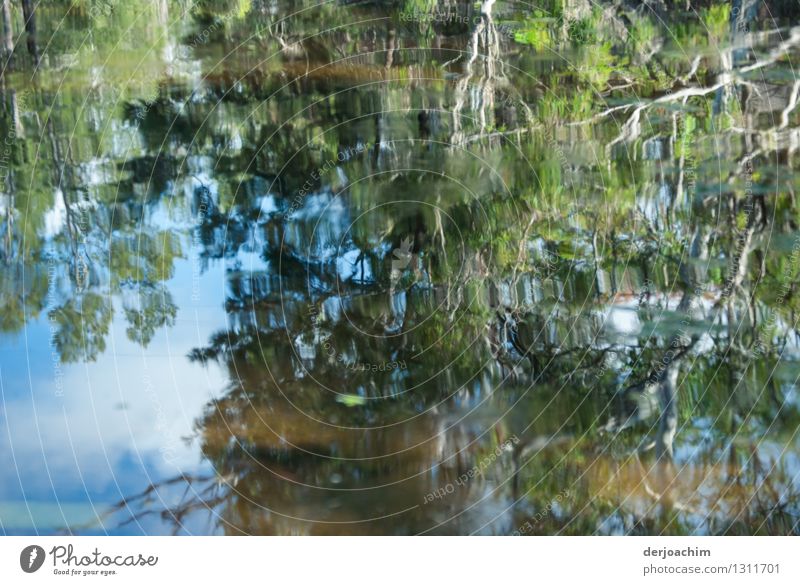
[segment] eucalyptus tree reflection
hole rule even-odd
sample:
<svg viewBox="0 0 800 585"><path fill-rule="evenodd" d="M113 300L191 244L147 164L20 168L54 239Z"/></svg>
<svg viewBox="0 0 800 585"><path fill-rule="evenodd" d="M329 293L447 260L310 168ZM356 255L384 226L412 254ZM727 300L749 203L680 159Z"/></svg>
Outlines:
<svg viewBox="0 0 800 585"><path fill-rule="evenodd" d="M370 202L391 203L409 180L407 173L370 174L402 167L415 150L382 115L378 124L381 157L337 164L338 176L357 177L339 183L322 177L294 215L271 219L272 255L286 273L254 276L250 283L238 274L229 305L238 326L195 353L197 359L220 359L235 371L242 386L213 408L200 430L211 459L228 474L241 457L223 461L211 438L221 427L238 429L215 439L221 444L276 445L253 459L267 465L291 459L295 475L274 480L292 494L295 477L339 477L342 464L353 452L341 446L338 433L317 432L336 409L334 392L347 392L333 425L385 424L405 409L441 419L426 409L482 372L482 391L493 390L490 413L514 397L515 411L503 419L508 431L522 436L511 457L514 473L497 489L511 514L496 514L498 532L531 517L567 484L576 496L554 510L535 532L793 532L796 490L785 448L796 441L793 433L761 439L778 411L796 421L790 386L762 372L796 358L786 345L795 328L790 284L778 301L762 280L791 282L797 266L786 267L786 243L774 248L772 237L791 233L795 207L767 167L791 157L789 113L795 108L791 85L781 81L751 82L744 73L776 66L797 48L791 41L761 57L735 63L728 55L655 64L652 50L629 71L628 84L645 88L650 100L620 107L620 124L585 92L579 109L564 109L556 88L536 105L540 116L557 110L567 119L550 128L546 117L528 129L528 138L511 144L505 138L519 133L493 130L480 121L468 139L458 127L442 143L475 145L469 153L449 146L432 150L449 176L466 176L475 198L448 191L444 182L427 181L440 213L417 215L415 222L372 211L368 229L348 225ZM422 259L423 278L406 281L400 341L369 338L387 318L386 254L374 234L389 234L393 247L407 240ZM567 26L565 42L603 47L575 80L588 91L625 92L610 71L610 41L619 23L605 16ZM401 359L410 366L383 379L356 376L345 364L377 360L376 346L391 360ZM298 498L262 500L247 480L245 497L293 517L324 480ZM370 264L357 279L325 252L338 244L353 246L355 260ZM505 186L478 171L473 153L516 169ZM549 393L554 401L575 405L560 421L541 421L534 410ZM230 524L268 532L300 530L296 524L253 524L222 506ZM714 6L701 14L718 41L727 39L725 10ZM627 49L653 45L659 33L646 29L630 35ZM462 239L454 228L482 216L488 229L473 229ZM488 13L474 31L500 42ZM586 140L602 161L589 164L574 133ZM695 28L683 27L683 42L703 43ZM464 89L441 96L464 108ZM772 316L766 344L758 314ZM372 477L360 464L346 466L354 477ZM660 66L656 84L636 76ZM263 394L249 392L267 372L269 380ZM463 271L445 269L452 258L466 259ZM402 530L424 527L432 518L416 518ZM420 123L418 135L435 142L437 135ZM295 225L312 218L322 234ZM630 165L630 148L641 149L645 157ZM272 420L292 421L284 431L269 428ZM283 400L297 411L275 417ZM765 110L781 119L778 124L763 124ZM719 153L732 163L716 174ZM430 318L420 318L438 299L443 301ZM420 385L419 372L442 374ZM451 336L458 345L427 343ZM749 97L767 93L776 97L770 102ZM734 115L744 126L719 122ZM242 438L253 427L265 436ZM242 376L242 364L261 373ZM333 496L352 515L356 507ZM726 453L712 445L727 440ZM751 462L761 473L746 474ZM330 146L320 161L336 153ZM492 94L492 83L478 84Z"/></svg>
<svg viewBox="0 0 800 585"><path fill-rule="evenodd" d="M156 50L161 42L152 34L152 19L145 23L140 18L154 7L152 3L134 3L99 12L91 6L35 8L25 3L30 27L36 16L37 35L48 34L50 55L39 55L38 36L29 35L28 43L36 63L15 60L16 67L36 71L37 80L19 92L20 80L8 78L10 69L3 69L3 111L0 123L5 139L3 252L4 272L3 304L6 309L2 330L16 333L30 320L46 313L54 329L53 342L63 361L94 360L104 349L113 312L111 295L142 286L146 302L142 312L125 308L139 341L148 343L154 325L164 325L176 311L166 290L159 296L167 315L153 319L146 314L158 311L151 291L170 276L172 259L182 253L172 234L149 228L140 229L136 247L132 243L144 206L124 190L128 186L115 167L131 153L120 146L127 137L119 125L119 88L112 86L114 73L107 79L95 78L96 92L76 94L70 86L64 86L59 71L51 69L52 58L72 51L74 72L69 81L77 83L83 72L79 61L90 58L84 50L86 35L106 27L109 19L127 25L113 34L95 34L95 49L109 49L117 45L126 33L152 39L151 50ZM152 74L133 69L128 71L127 86L133 93L152 82ZM72 34L76 29L65 26L63 34L52 35L63 17L81 20L85 26L81 35ZM105 130L110 126L121 130L110 144Z"/></svg>
<svg viewBox="0 0 800 585"><path fill-rule="evenodd" d="M781 3L772 16L713 2L691 3L696 12L653 13L621 3L547 1L532 13L522 4L487 2L326 3L310 11L266 2L195 3L190 9L173 2L106 15L86 26L120 17L172 59L148 56L143 67L105 68L89 96L54 91L60 81L42 54L42 78L23 113L10 83L4 86L3 132L15 136L4 192L3 330L19 331L26 319L48 312L59 328L55 339L63 360L90 360L103 351L115 300L120 300L130 339L146 347L157 329L176 325L179 308L170 295L176 260L190 251L206 266L225 266L227 325L189 355L196 365L218 361L231 382L196 421L196 437L214 474L195 478L184 474L122 502L119 514L160 514L179 531L190 516L212 513L215 529L235 533L510 533L527 522L531 533L797 533L796 300L798 270L796 172L798 85L791 72L798 50L797 9ZM188 497L164 509L154 508L154 493L186 486ZM54 8L37 20L38 39L54 27ZM78 38L57 40L86 61ZM126 92L110 91L125 74L134 76ZM135 17L149 14L159 23L152 33ZM163 208L179 210L164 221Z"/></svg>

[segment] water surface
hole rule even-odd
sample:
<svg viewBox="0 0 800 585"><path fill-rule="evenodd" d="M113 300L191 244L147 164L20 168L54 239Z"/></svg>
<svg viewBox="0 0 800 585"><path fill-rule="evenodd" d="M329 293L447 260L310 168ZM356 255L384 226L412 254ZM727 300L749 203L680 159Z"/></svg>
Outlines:
<svg viewBox="0 0 800 585"><path fill-rule="evenodd" d="M229 0L215 2L85 0L37 5L33 32L14 2L0 87L2 152L0 311L0 530L12 534L797 534L800 515L797 290L800 257L798 147L798 7L791 2L626 4L547 0L541 3L436 1L348 2Z"/></svg>

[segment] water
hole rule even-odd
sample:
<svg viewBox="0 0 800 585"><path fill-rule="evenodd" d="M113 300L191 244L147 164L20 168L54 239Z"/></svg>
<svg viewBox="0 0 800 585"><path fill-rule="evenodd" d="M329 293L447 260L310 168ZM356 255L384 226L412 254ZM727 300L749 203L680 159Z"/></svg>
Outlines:
<svg viewBox="0 0 800 585"><path fill-rule="evenodd" d="M535 9L523 2L204 2L88 1L37 7L35 35L25 33L21 7L14 2L2 83L3 156L0 389L0 526L5 534L99 533L126 534L797 534L800 514L797 376L798 186L797 6L709 3L636 9L549 0Z"/></svg>

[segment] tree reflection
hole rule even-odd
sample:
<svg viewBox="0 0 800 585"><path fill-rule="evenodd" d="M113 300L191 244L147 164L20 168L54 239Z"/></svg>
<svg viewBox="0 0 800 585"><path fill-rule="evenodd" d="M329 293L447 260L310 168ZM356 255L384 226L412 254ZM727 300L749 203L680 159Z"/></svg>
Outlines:
<svg viewBox="0 0 800 585"><path fill-rule="evenodd" d="M228 325L188 356L199 365L215 360L232 382L196 422L196 437L215 474L196 478L184 474L120 503L113 516L158 514L180 531L190 516L210 512L218 530L234 533L510 533L527 522L532 533L797 533L796 385L796 159L798 87L790 74L800 35L760 14L732 15L725 4L700 3L699 18L677 12L666 31L655 17L624 5L547 1L548 19L510 3L427 2L431 14L457 14L465 20L410 19L419 3L357 4L329 3L278 22L266 2L195 3L185 23L180 3L158 2L153 15L165 38L182 46L169 65L154 57L156 77L122 65L133 81L120 93L113 75L97 80L89 97L57 90L60 78L35 41L53 26L55 8L41 14L27 48L41 69L27 111L19 111L9 72L4 73L2 131L13 137L4 190L0 327L14 333L45 313L56 329L53 340L63 362L93 360L103 352L118 299L128 338L146 348L160 329L175 326L181 308L173 298L178 260L196 256L201 270L217 261L226 267ZM156 494L185 484L187 497L159 509ZM498 449L491 467L462 485L456 481ZM116 15L143 36L150 29L125 9ZM776 17L791 23L797 10L781 5ZM428 494L458 484L447 496L426 503ZM687 59L685 47L717 47ZM741 38L741 19L758 34ZM83 23L99 34L103 19Z"/></svg>

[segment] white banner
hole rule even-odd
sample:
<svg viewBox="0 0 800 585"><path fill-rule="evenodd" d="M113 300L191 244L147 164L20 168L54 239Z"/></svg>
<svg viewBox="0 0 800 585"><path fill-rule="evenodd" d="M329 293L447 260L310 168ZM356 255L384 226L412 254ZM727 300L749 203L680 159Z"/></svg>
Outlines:
<svg viewBox="0 0 800 585"><path fill-rule="evenodd" d="M0 537L0 584L60 582L168 583L167 579L194 580L200 583L254 581L267 583L386 584L432 583L436 582L464 584L556 582L629 583L757 583L762 584L799 583L798 540L787 537L535 537L525 538L503 537L314 537Z"/></svg>

